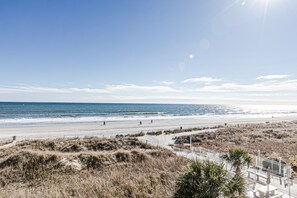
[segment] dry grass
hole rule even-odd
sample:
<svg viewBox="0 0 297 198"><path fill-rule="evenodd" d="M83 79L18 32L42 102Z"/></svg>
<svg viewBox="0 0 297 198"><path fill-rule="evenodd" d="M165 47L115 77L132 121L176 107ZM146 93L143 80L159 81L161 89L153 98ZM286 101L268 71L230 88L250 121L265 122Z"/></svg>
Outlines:
<svg viewBox="0 0 297 198"><path fill-rule="evenodd" d="M7 144L11 143L14 141L10 138L8 138L0 140L0 147Z"/></svg>
<svg viewBox="0 0 297 198"><path fill-rule="evenodd" d="M24 198L55 197L59 198L78 197L150 197L172 197L175 186L175 181L178 175L188 163L187 159L178 156L167 150L151 146L132 138L112 139L102 139L94 137L88 138L61 139L51 140L38 140L17 142L17 145L0 151L0 197Z"/></svg>
<svg viewBox="0 0 297 198"><path fill-rule="evenodd" d="M295 176L297 176L297 120L292 122L276 122L270 123L248 124L233 125L223 128L218 129L215 133L213 132L204 132L196 135L192 135L192 141L194 146L198 146L217 151L222 152L227 152L231 148L238 147L242 147L252 154L257 154L259 149L261 151L261 155L267 157L281 157L288 162L291 163L295 172ZM181 137L184 141L188 141L190 137Z"/></svg>
<svg viewBox="0 0 297 198"><path fill-rule="evenodd" d="M146 133L142 131L141 132L132 134L128 134L124 136L126 137L140 137L145 135Z"/></svg>
<svg viewBox="0 0 297 198"><path fill-rule="evenodd" d="M174 134L186 132L200 131L212 129L217 129L225 127L222 125L216 125L218 126L204 127L198 127L181 129L165 130L164 129L164 134Z"/></svg>
<svg viewBox="0 0 297 198"><path fill-rule="evenodd" d="M153 131L151 132L147 132L147 135L156 136L163 134L162 133L162 131Z"/></svg>

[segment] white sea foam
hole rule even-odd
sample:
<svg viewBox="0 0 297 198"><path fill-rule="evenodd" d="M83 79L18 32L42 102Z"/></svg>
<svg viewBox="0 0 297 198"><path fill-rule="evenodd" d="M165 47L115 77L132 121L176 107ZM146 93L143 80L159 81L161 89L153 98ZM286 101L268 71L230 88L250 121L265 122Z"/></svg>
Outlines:
<svg viewBox="0 0 297 198"><path fill-rule="evenodd" d="M198 115L190 115L186 116L172 115L164 115L166 114L151 116L124 116L104 117L100 116L84 117L74 117L52 118L48 117L42 118L26 118L4 119L0 119L0 125L23 125L38 124L42 124L77 123L90 123L108 121L112 122L131 121L158 120L191 119L217 119L219 120L229 118L243 119L252 118L271 118L284 117L288 116L297 118L297 113L279 113L273 112L261 113L257 112L252 114L245 113L247 114L234 114L216 115L212 114Z"/></svg>

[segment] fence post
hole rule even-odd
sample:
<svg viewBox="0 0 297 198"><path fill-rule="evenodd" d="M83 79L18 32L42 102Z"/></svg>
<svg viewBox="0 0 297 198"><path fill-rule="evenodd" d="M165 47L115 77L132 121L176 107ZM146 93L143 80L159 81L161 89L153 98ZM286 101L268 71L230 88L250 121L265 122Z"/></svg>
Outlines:
<svg viewBox="0 0 297 198"><path fill-rule="evenodd" d="M272 158L271 163L272 174L274 171L274 158Z"/></svg>
<svg viewBox="0 0 297 198"><path fill-rule="evenodd" d="M260 150L258 150L258 151L258 160L259 164L258 162L259 168L261 165L260 152Z"/></svg>
<svg viewBox="0 0 297 198"><path fill-rule="evenodd" d="M279 175L282 175L281 170L281 163L282 165L281 160L283 158L279 157Z"/></svg>
<svg viewBox="0 0 297 198"><path fill-rule="evenodd" d="M192 153L192 136L190 136L190 149Z"/></svg>

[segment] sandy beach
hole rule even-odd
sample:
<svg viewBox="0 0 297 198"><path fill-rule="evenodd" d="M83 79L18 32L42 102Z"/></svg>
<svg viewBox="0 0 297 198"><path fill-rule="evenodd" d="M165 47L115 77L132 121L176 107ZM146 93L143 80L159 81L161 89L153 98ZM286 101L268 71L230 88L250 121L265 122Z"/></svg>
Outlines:
<svg viewBox="0 0 297 198"><path fill-rule="evenodd" d="M120 134L124 135L129 134L138 133L142 131L144 132L171 129L176 129L181 127L186 128L214 126L228 124L260 123L271 122L296 120L297 116L293 115L274 116L273 119L271 115L253 116L247 115L243 116L231 115L225 115L221 116L211 116L189 117L170 119L155 119L152 124L149 120L136 120L106 121L105 127L102 122L62 123L49 123L39 124L17 125L0 125L0 139L3 140L8 139L15 135L19 139L51 138L61 137L100 136L106 136L104 137L114 136ZM139 121L142 121L142 125L140 125Z"/></svg>
<svg viewBox="0 0 297 198"><path fill-rule="evenodd" d="M138 122L133 121L107 122L104 126L102 122L92 123L44 124L25 126L11 126L1 127L0 132L2 140L10 139L13 135L17 136L17 140L34 139L26 141L18 141L2 146L2 156L12 156L11 158L20 160L18 163L25 163L21 160L33 159L44 160L54 159L49 166L61 165L61 170L73 171L73 175L66 177L70 180L75 180L79 185L74 187L87 196L94 196L84 189L91 183L101 188L101 183L97 181L94 177L87 181L86 187L78 188L82 181L81 177L89 178L87 170L91 169L93 174L97 172L90 168L87 162L97 160L95 166L103 167L105 180L113 182L118 178L124 177L120 174L126 173L128 167L134 170L140 164L133 161L136 153L141 159L146 157L148 153L154 155L166 151L170 155L164 154L164 160L167 162L168 169L172 168L176 171L168 177L168 181L172 181L169 186L174 186L174 181L181 170L186 166L187 162L186 158L179 157L162 148L170 148L169 145L175 143L173 137L180 136L193 136L193 146L200 146L209 149L224 152L233 146L241 146L247 149L251 153L260 148L269 156L270 152L280 151L283 157L294 156L296 149L296 143L289 144L288 140L297 140L295 130L297 123L295 116L273 117L260 117L211 116L213 117L188 118L186 119L155 120L152 124L150 120L142 121L142 125ZM26 180L19 184L19 178L15 177L9 178L4 180L12 183L3 188L3 194L9 194L10 185L20 185L19 191L15 191L15 195L26 194ZM68 138L52 139L60 137L87 136L111 137L118 135L136 134L142 131L145 134L136 139L118 138L110 139L94 137L76 138ZM137 174L148 174L159 171L156 167L164 167L164 161L159 157L163 155L159 154L157 160L161 160L162 165L156 165L153 171L146 161L144 167L148 169L147 173L141 167L134 178L143 177ZM59 174L48 189L54 188L57 183L66 185L65 178L58 173L50 171L49 175ZM163 191L153 191L159 198L161 193L163 197L170 197L173 191L171 187ZM131 164L120 162L126 169L114 162L114 159L122 160L123 156L128 159L132 159ZM40 191L38 186L49 186L48 180L45 180L33 188L33 192L35 193ZM215 133L216 139L206 138L203 142L197 141L202 134L205 137L212 137ZM242 137L257 135L257 139L254 143L247 141L252 139ZM164 131L161 135L148 135L147 132ZM165 173L162 169L160 175L155 174L156 181L163 177ZM154 148L150 145L156 146L161 151L144 149L145 147ZM239 136L243 141L239 145L232 142L238 139ZM46 178L48 176L38 175L40 171L33 176L37 178L42 177ZM271 132L268 140L265 135L265 131ZM105 192L107 188L103 188L104 193L109 193L111 194L117 191L111 191ZM181 125L184 129L177 133L168 133L178 131ZM286 136L285 134L293 132L295 136ZM67 193L61 190L56 194ZM263 144L263 142L269 140L269 144ZM61 189L72 188L72 187L65 186ZM47 163L43 162L38 165L47 165ZM147 153L139 155L139 151ZM98 172L100 178L103 172ZM275 143L275 150L271 149ZM126 189L126 184L121 188ZM149 155L147 159L153 159ZM132 193L139 193L136 190ZM285 138L279 138L279 135ZM131 146L131 140L134 146ZM125 151L131 149L132 147L132 151Z"/></svg>
<svg viewBox="0 0 297 198"><path fill-rule="evenodd" d="M297 118L294 115L286 116L273 117L269 115L258 117L248 115L242 116L225 115L223 116L210 116L190 117L171 119L154 119L152 124L150 119L141 120L142 124L140 126L140 121L131 120L113 121L106 121L106 125L101 122L69 123L36 124L28 125L6 126L1 126L0 131L0 139L3 144L10 141L14 135L17 140L34 139L48 139L66 137L84 137L88 136L109 137L114 137L117 135L131 135L143 132L143 133L170 130L176 130L182 127L183 131L176 134L146 135L138 138L141 140L148 143L170 149L170 145L174 143L173 137L178 136L187 136L191 135L193 138L193 145L221 152L225 152L230 148L236 146L241 146L248 150L252 154L256 154L259 149L264 156L268 157L272 155L280 156L292 163L296 166L296 143L293 142L297 140L295 129L297 126L296 122ZM197 128L207 128L204 130L194 130ZM215 138L208 138L206 137L212 137L215 131ZM191 129L189 132L185 129ZM216 127L221 126L221 128Z"/></svg>

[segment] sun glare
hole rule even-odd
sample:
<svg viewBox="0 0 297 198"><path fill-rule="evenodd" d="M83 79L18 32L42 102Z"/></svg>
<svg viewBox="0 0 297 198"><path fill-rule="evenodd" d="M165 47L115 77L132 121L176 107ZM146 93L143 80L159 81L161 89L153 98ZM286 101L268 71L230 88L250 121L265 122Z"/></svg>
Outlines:
<svg viewBox="0 0 297 198"><path fill-rule="evenodd" d="M275 6L275 2L276 4L277 0L240 0L242 1L235 0L229 7L229 8L239 3L243 6L247 6L251 5L259 8L263 10L263 26L266 22L267 18L270 7Z"/></svg>

